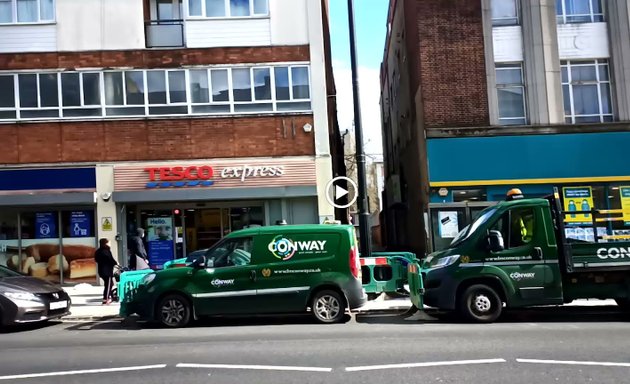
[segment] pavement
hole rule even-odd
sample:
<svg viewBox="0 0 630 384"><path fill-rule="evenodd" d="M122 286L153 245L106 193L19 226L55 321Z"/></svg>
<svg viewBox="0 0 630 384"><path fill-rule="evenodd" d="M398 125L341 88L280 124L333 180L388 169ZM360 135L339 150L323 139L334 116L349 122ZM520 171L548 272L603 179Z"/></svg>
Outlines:
<svg viewBox="0 0 630 384"><path fill-rule="evenodd" d="M186 329L162 329L143 324L114 321L98 321L78 323L56 322L12 329L0 334L0 383L102 384L116 382L132 384L189 383L331 383L357 384L406 383L538 383L629 383L630 355L627 350L630 327L627 316L615 306L567 306L559 308L539 308L509 312L499 322L492 324L463 324L449 321L407 322L402 315L379 313L357 313L344 324L323 325L314 323L309 316L248 318L244 319L213 319L196 323Z"/></svg>
<svg viewBox="0 0 630 384"><path fill-rule="evenodd" d="M71 314L63 318L64 321L87 321L109 319L116 319L119 315L120 306L119 303L112 303L109 305L102 305L102 286L96 286L88 284L79 284L79 285L64 288L72 298ZM374 300L368 301L369 302L355 312L360 313L399 312L409 310L412 304L408 298L392 298L383 294ZM577 300L564 306L590 307L595 306L616 306L615 300Z"/></svg>

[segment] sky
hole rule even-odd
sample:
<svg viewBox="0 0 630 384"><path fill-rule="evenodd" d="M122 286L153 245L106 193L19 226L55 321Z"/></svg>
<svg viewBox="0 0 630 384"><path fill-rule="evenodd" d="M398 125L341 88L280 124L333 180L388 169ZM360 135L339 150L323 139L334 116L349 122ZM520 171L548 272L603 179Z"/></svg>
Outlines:
<svg viewBox="0 0 630 384"><path fill-rule="evenodd" d="M361 107L361 118L363 131L365 152L369 155L382 154L381 118L379 101L380 97L380 84L379 73L385 44L387 16L389 0L354 0L354 6L355 14L356 48L359 65L359 96ZM332 54L333 67L337 91L337 105L339 125L342 133L347 129L352 129L353 111L352 82L348 28L347 0L329 0Z"/></svg>

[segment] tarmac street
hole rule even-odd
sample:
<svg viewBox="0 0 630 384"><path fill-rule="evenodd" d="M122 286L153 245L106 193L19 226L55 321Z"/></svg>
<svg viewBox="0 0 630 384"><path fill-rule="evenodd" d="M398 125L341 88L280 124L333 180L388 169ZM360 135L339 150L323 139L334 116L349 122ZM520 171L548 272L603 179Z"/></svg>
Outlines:
<svg viewBox="0 0 630 384"><path fill-rule="evenodd" d="M208 319L184 329L165 329L143 323L113 319L56 322L34 326L11 328L0 333L0 382L25 383L242 383L442 383L626 383L630 374L630 353L627 348L630 331L629 318L614 306L567 306L556 308L541 308L509 312L496 324L466 324L443 318L430 321L411 321L402 315L375 312L353 315L346 324L330 325L315 324L309 316Z"/></svg>

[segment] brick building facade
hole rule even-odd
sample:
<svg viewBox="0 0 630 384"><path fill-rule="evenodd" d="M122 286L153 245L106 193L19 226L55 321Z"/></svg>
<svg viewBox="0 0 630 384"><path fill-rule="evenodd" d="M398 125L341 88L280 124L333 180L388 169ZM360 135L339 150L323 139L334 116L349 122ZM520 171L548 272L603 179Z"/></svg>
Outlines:
<svg viewBox="0 0 630 384"><path fill-rule="evenodd" d="M384 214L385 237L389 247L412 249L420 254L448 246L455 233L471 223L480 211L502 199L508 189L519 186L528 197L544 196L557 187L565 191L577 188L589 194L597 208L614 209L622 206L621 185L630 179L630 169L622 158L622 142L629 140L630 80L625 69L630 48L630 13L627 2L616 0L595 0L587 3L570 0L483 0L465 1L391 0L389 9L387 38L381 72L383 126L386 180ZM611 236L624 229L616 223L600 230Z"/></svg>
<svg viewBox="0 0 630 384"><path fill-rule="evenodd" d="M30 273L29 260L49 262L31 254L36 247L52 245L57 252L45 258L63 258L58 265L71 264L76 247L93 248L99 238L109 238L120 262L126 264L127 239L140 227L148 230L147 245L152 265L159 268L165 261L210 247L230 231L249 226L269 225L285 219L288 223L317 223L339 215L326 201L324 188L329 179L344 172L332 159L338 145L331 64L327 1L293 0L255 0L215 2L172 0L84 0L80 6L73 0L36 0L26 5L13 0L0 9L0 136L4 145L0 154L0 263ZM94 271L81 275L70 265L64 270L49 268L46 278L64 283L95 282Z"/></svg>

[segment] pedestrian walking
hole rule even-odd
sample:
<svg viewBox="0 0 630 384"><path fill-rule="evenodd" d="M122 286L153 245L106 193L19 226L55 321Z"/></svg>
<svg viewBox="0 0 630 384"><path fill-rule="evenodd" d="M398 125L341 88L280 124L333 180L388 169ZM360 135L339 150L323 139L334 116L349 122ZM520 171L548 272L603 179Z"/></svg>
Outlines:
<svg viewBox="0 0 630 384"><path fill-rule="evenodd" d="M128 246L129 254L129 266L131 270L145 269L149 266L148 256L144 244L143 239L145 235L145 232L143 228L138 228L136 231L137 235L132 237L129 242Z"/></svg>
<svg viewBox="0 0 630 384"><path fill-rule="evenodd" d="M112 294L114 271L114 267L118 265L111 252L108 239L102 238L99 242L99 247L95 253L95 260L97 264L99 277L104 281L103 300L103 304L106 305L110 304L112 300Z"/></svg>

